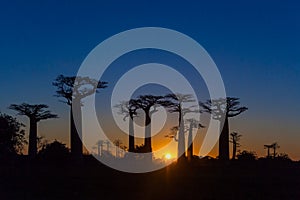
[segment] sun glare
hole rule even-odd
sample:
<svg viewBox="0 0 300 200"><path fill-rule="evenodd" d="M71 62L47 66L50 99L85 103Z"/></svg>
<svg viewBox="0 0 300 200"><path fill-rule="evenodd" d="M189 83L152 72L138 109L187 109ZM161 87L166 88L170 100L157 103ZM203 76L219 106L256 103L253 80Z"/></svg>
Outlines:
<svg viewBox="0 0 300 200"><path fill-rule="evenodd" d="M166 159L168 160L172 158L171 154L169 153L168 152L165 156L165 160Z"/></svg>

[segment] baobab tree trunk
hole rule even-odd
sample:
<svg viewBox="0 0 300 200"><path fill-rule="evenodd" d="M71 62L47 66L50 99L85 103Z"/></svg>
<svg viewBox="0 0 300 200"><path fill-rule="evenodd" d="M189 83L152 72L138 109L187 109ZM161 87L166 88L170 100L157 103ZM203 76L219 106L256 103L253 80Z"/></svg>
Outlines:
<svg viewBox="0 0 300 200"><path fill-rule="evenodd" d="M151 142L152 144L151 137L151 117L149 111L145 113L145 137L144 142L145 152L147 153L151 153L149 154L150 155L146 154L145 159L146 162L152 162L152 146Z"/></svg>
<svg viewBox="0 0 300 200"><path fill-rule="evenodd" d="M70 129L71 133L70 137L71 149L71 153L74 157L81 158L82 156L82 140L81 142L82 134L82 122L81 109L80 102L74 101L73 100L72 107L70 113L71 120ZM75 120L76 122L76 127L75 124ZM74 112L74 116L73 114Z"/></svg>
<svg viewBox="0 0 300 200"><path fill-rule="evenodd" d="M148 152L152 152L151 136L151 118L149 112L146 112L145 115L145 138L144 140L145 150L148 154Z"/></svg>
<svg viewBox="0 0 300 200"><path fill-rule="evenodd" d="M233 149L232 160L235 160L236 156L236 146L237 146L236 142L233 142Z"/></svg>
<svg viewBox="0 0 300 200"><path fill-rule="evenodd" d="M178 141L178 161L180 161L184 160L186 156L185 155L185 143L184 126L184 122L183 117L181 113L179 113L179 118L180 122L179 124Z"/></svg>
<svg viewBox="0 0 300 200"><path fill-rule="evenodd" d="M225 118L224 125L221 132L219 140L219 159L222 160L229 160L229 130L228 117L226 116Z"/></svg>
<svg viewBox="0 0 300 200"><path fill-rule="evenodd" d="M189 145L187 153L188 159L188 161L191 161L193 157L193 125L191 122L189 129L188 141L188 145Z"/></svg>
<svg viewBox="0 0 300 200"><path fill-rule="evenodd" d="M32 119L30 119L30 123L29 138L28 155L32 158L36 156L37 152L37 124L36 120Z"/></svg>
<svg viewBox="0 0 300 200"><path fill-rule="evenodd" d="M97 148L97 153L99 157L100 155L100 145L98 143Z"/></svg>
<svg viewBox="0 0 300 200"><path fill-rule="evenodd" d="M134 152L134 144L135 146L134 141L134 126L133 119L130 115L129 118L129 150L128 148L129 152Z"/></svg>

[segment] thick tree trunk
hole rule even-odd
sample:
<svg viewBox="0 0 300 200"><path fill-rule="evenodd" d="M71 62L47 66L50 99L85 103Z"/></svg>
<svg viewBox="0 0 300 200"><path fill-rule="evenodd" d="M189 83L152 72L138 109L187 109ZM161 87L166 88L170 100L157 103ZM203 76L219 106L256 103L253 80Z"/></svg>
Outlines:
<svg viewBox="0 0 300 200"><path fill-rule="evenodd" d="M193 124L191 123L190 125L188 139L188 145L189 145L187 154L189 162L190 161L191 161L193 157Z"/></svg>
<svg viewBox="0 0 300 200"><path fill-rule="evenodd" d="M185 141L184 126L184 122L183 117L180 111L179 116L179 123L180 121L179 125L178 140L178 161L184 160L186 158L185 153Z"/></svg>
<svg viewBox="0 0 300 200"><path fill-rule="evenodd" d="M73 101L72 107L70 113L71 122L70 127L71 134L70 135L70 144L72 157L73 156L77 158L81 158L82 156L82 140L81 142L82 134L82 122L81 117L82 119L81 113L81 109L80 102ZM76 127L75 124L75 120L76 122ZM74 116L73 114L74 112Z"/></svg>
<svg viewBox="0 0 300 200"><path fill-rule="evenodd" d="M134 145L135 147L134 138L134 124L133 119L130 115L129 118L129 150L128 148L129 152L134 152Z"/></svg>
<svg viewBox="0 0 300 200"><path fill-rule="evenodd" d="M235 160L236 156L236 144L237 143L233 142L233 151L232 160Z"/></svg>
<svg viewBox="0 0 300 200"><path fill-rule="evenodd" d="M222 129L219 141L219 159L222 160L229 160L229 130L228 117L226 116L225 118L224 125Z"/></svg>
<svg viewBox="0 0 300 200"><path fill-rule="evenodd" d="M148 154L148 152L152 152L151 136L151 118L149 112L146 112L145 115L145 137L144 141L145 145L145 150Z"/></svg>
<svg viewBox="0 0 300 200"><path fill-rule="evenodd" d="M149 111L147 112L145 112L145 137L144 142L145 152L147 153L151 153L149 155L147 154L145 157L145 161L151 163L152 161L152 149L151 132L151 117Z"/></svg>
<svg viewBox="0 0 300 200"><path fill-rule="evenodd" d="M30 126L29 135L29 139L28 154L30 158L31 156L31 158L36 156L37 152L37 124L36 120L32 119L30 119Z"/></svg>

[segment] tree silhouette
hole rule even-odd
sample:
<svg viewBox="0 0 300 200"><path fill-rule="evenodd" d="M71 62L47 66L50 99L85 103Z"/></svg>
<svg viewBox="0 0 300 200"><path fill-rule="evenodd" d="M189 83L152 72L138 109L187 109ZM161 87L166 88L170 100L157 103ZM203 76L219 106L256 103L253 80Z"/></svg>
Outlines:
<svg viewBox="0 0 300 200"><path fill-rule="evenodd" d="M203 111L212 114L214 120L224 121L224 123L223 127L220 127L222 131L221 132L219 142L219 159L224 160L229 160L229 125L228 118L234 117L249 109L247 107L243 107L239 106L240 103L238 98L227 97L226 99L220 98L221 99L209 100L204 103L200 102L199 102L201 107L203 108Z"/></svg>
<svg viewBox="0 0 300 200"><path fill-rule="evenodd" d="M110 140L106 140L105 142L104 140L104 144L106 144L106 152L107 154L105 155L110 155L111 154L110 150L111 144Z"/></svg>
<svg viewBox="0 0 300 200"><path fill-rule="evenodd" d="M270 149L273 148L273 144L269 145L264 145L264 149L267 149L267 158L268 158L272 157L270 155Z"/></svg>
<svg viewBox="0 0 300 200"><path fill-rule="evenodd" d="M277 154L276 150L279 148L280 148L280 147L277 142L275 142L272 144L273 154L273 159L275 159Z"/></svg>
<svg viewBox="0 0 300 200"><path fill-rule="evenodd" d="M277 142L275 142L269 145L264 145L264 148L267 149L267 158L271 158L270 149L273 149L273 158L274 160L277 154L276 150L279 148L280 148L280 147Z"/></svg>
<svg viewBox="0 0 300 200"><path fill-rule="evenodd" d="M189 161L191 161L193 157L193 129L195 128L199 129L200 128L204 128L204 126L200 124L197 120L193 119L187 119L187 122L191 125L189 126L188 139L188 146L189 144L187 151L187 156Z"/></svg>
<svg viewBox="0 0 300 200"><path fill-rule="evenodd" d="M122 101L121 103L115 106L115 107L119 109L119 114L123 114L124 115L123 120L125 121L127 117L129 120L129 152L134 152L135 143L134 140L134 123L133 119L137 114L136 109L137 111L137 106L133 104L133 101Z"/></svg>
<svg viewBox="0 0 300 200"><path fill-rule="evenodd" d="M289 158L288 154L284 153L279 153L276 158L276 160L285 161L292 161L290 157Z"/></svg>
<svg viewBox="0 0 300 200"><path fill-rule="evenodd" d="M16 114L20 115L24 115L28 117L30 122L29 141L28 151L28 155L31 157L35 157L37 153L37 125L39 121L48 119L53 118L57 118L57 114L52 114L47 108L49 107L48 106L44 104L37 104L33 105L25 103L23 103L19 105L15 104L11 104L8 108L19 112Z"/></svg>
<svg viewBox="0 0 300 200"><path fill-rule="evenodd" d="M120 157L119 156L119 148L121 147L122 141L119 139L115 139L113 142L116 147L116 158Z"/></svg>
<svg viewBox="0 0 300 200"><path fill-rule="evenodd" d="M103 149L104 141L103 140L99 140L99 142L98 140L96 144L97 146L97 153L99 157L101 155L102 157L103 153Z"/></svg>
<svg viewBox="0 0 300 200"><path fill-rule="evenodd" d="M164 97L169 100L172 103L168 103L167 107L169 108L169 112L173 113L177 112L178 114L178 145L177 150L178 154L183 153L178 159L179 161L185 158L185 140L184 121L184 115L188 114L186 113L194 112L196 112L192 110L193 105L187 108L184 108L183 105L184 103L188 103L195 102L192 95L188 94L182 94L176 93L178 94L169 94Z"/></svg>
<svg viewBox="0 0 300 200"><path fill-rule="evenodd" d="M248 161L252 161L257 159L257 155L256 152L252 151L247 151L245 150L241 152L237 155L238 160Z"/></svg>
<svg viewBox="0 0 300 200"><path fill-rule="evenodd" d="M231 134L230 132L230 141L233 145L233 150L232 159L233 161L236 157L237 148L241 146L239 142L242 135L236 132L232 132Z"/></svg>
<svg viewBox="0 0 300 200"><path fill-rule="evenodd" d="M5 157L17 154L21 154L24 146L27 142L25 138L25 131L21 128L25 126L21 123L17 121L17 119L5 114L0 113L0 157Z"/></svg>
<svg viewBox="0 0 300 200"><path fill-rule="evenodd" d="M132 99L130 100L130 104L136 107L136 109L140 109L144 111L145 115L145 135L144 144L145 152L152 152L151 135L151 115L157 111L157 106L162 105L160 106L165 106L169 104L171 102L167 100L165 100L163 96L145 95L141 95L136 99ZM153 108L152 110L150 109Z"/></svg>
<svg viewBox="0 0 300 200"><path fill-rule="evenodd" d="M47 144L39 151L38 155L46 159L53 160L53 159L58 160L66 158L69 154L69 150L66 146L66 145L56 140L51 143Z"/></svg>
<svg viewBox="0 0 300 200"><path fill-rule="evenodd" d="M82 156L83 147L81 139L82 135L81 124L81 106L83 106L83 102L82 100L86 97L91 95L98 91L98 89L107 88L107 82L98 81L94 79L87 77L83 77L69 76L59 75L52 84L57 88L55 96L64 98L65 101L62 101L71 107L70 112L70 139L71 153L73 156L80 157ZM76 130L75 123L75 119L78 122ZM73 116L73 111L75 111L77 115ZM76 117L76 119L73 118Z"/></svg>

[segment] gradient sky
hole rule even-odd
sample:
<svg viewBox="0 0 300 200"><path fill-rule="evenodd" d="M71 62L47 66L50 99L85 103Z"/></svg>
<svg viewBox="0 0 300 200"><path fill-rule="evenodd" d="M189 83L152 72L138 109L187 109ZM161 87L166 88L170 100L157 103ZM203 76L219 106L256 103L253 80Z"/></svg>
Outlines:
<svg viewBox="0 0 300 200"><path fill-rule="evenodd" d="M6 108L12 103L46 103L61 118L39 123L39 132L50 140L54 138L68 142L68 107L60 102L54 97L55 89L51 84L58 74L75 75L83 60L92 49L102 41L111 36L125 30L140 27L152 26L170 28L181 32L193 38L203 46L214 60L220 71L223 78L228 96L240 97L243 105L249 107L249 111L232 120L230 126L232 131L239 131L243 136L241 142L241 149L254 150L261 156L266 154L263 145L277 141L281 147L278 151L287 153L294 159L300 160L300 127L299 123L300 101L299 85L300 79L300 4L295 1L208 1L135 1L118 2L114 1L99 2L93 1L84 2L66 1L2 1L0 8L0 92L0 111L14 115L14 112ZM28 123L25 117L19 117L23 123Z"/></svg>

